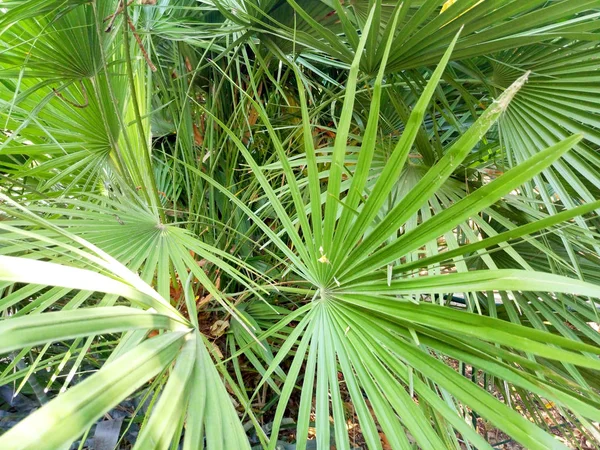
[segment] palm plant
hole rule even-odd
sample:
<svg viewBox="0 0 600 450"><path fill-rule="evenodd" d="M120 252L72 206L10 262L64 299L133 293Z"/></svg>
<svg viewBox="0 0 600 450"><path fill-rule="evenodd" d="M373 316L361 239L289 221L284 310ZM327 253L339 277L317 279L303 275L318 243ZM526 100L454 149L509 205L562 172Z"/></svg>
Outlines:
<svg viewBox="0 0 600 450"><path fill-rule="evenodd" d="M493 427L530 449L565 448L600 442L599 348L597 300L600 296L599 180L597 82L599 1L554 0L416 0L401 2L282 2L165 0L147 1L26 0L0 2L0 236L0 382L14 398L33 398L40 406L0 436L0 449L79 449L101 439L102 418L131 402L124 426L109 434L107 449L130 443L135 449L355 448L357 429L365 449L492 448L482 427Z"/></svg>

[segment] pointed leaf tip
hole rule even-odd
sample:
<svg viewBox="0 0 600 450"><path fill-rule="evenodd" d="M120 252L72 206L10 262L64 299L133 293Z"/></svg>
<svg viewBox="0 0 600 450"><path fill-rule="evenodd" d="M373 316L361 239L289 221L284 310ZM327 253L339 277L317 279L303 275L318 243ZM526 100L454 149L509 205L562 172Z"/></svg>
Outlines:
<svg viewBox="0 0 600 450"><path fill-rule="evenodd" d="M509 104L516 94L525 84L528 80L528 78L532 71L528 70L519 78L508 87L498 99L496 103L502 111L506 110Z"/></svg>

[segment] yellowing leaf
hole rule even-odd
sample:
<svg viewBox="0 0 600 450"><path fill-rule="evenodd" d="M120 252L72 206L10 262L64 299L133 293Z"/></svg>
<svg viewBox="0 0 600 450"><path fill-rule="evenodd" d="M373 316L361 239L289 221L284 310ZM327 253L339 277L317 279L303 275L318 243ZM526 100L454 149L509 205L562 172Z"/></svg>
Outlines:
<svg viewBox="0 0 600 450"><path fill-rule="evenodd" d="M457 0L447 0L443 5L440 14L444 13L448 8L457 2ZM480 0L480 1L462 13L457 17L459 17L472 9L484 1L485 0Z"/></svg>
<svg viewBox="0 0 600 450"><path fill-rule="evenodd" d="M330 262L326 256L324 252L322 245L320 248L319 246L319 251L321 255L321 257L317 260L321 263L328 263Z"/></svg>
<svg viewBox="0 0 600 450"><path fill-rule="evenodd" d="M447 0L442 7L440 14L444 12L458 0Z"/></svg>

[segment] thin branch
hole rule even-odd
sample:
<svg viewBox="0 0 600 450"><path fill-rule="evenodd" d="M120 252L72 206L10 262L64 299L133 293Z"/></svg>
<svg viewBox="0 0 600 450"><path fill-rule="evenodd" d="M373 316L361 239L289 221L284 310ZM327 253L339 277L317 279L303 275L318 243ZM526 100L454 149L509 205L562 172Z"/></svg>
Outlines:
<svg viewBox="0 0 600 450"><path fill-rule="evenodd" d="M129 27L132 32L135 39L145 60L152 71L156 73L157 69L156 67L152 62L134 25L129 16L126 16L126 20ZM120 0L117 8L114 13L104 18L103 22L110 21L104 32L109 32L113 29L116 17L124 11L126 7L129 7L135 0L131 0L125 5L123 0ZM144 1L143 4L156 4L152 0L150 3Z"/></svg>
<svg viewBox="0 0 600 450"><path fill-rule="evenodd" d="M130 18L127 18L128 25L131 30L134 37L144 57L144 58L152 71L156 73L157 69L156 66L152 63L139 35L138 34L136 29Z"/></svg>
<svg viewBox="0 0 600 450"><path fill-rule="evenodd" d="M85 108L89 105L88 94L87 96L87 91L83 82L84 81L79 81L81 87L82 93L84 99L84 103L80 104L75 102L68 99L60 92L56 89L54 88L52 89L56 96L58 97L65 102L77 108L81 108L81 109Z"/></svg>
<svg viewBox="0 0 600 450"><path fill-rule="evenodd" d="M113 29L116 18L123 10L125 6L123 0L120 0L118 4L117 8L114 13L106 17L103 21L111 20L105 30L105 32L109 33ZM130 0L127 4L127 6L130 6L134 1L135 0Z"/></svg>

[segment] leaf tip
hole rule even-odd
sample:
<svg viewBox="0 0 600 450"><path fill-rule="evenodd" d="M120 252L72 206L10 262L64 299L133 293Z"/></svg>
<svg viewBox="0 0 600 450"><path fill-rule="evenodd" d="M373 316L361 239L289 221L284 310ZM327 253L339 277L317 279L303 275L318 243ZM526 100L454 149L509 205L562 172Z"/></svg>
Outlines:
<svg viewBox="0 0 600 450"><path fill-rule="evenodd" d="M497 103L501 110L506 110L509 104L512 100L518 91L525 85L532 71L528 70L520 77L507 88L502 95L498 98Z"/></svg>

